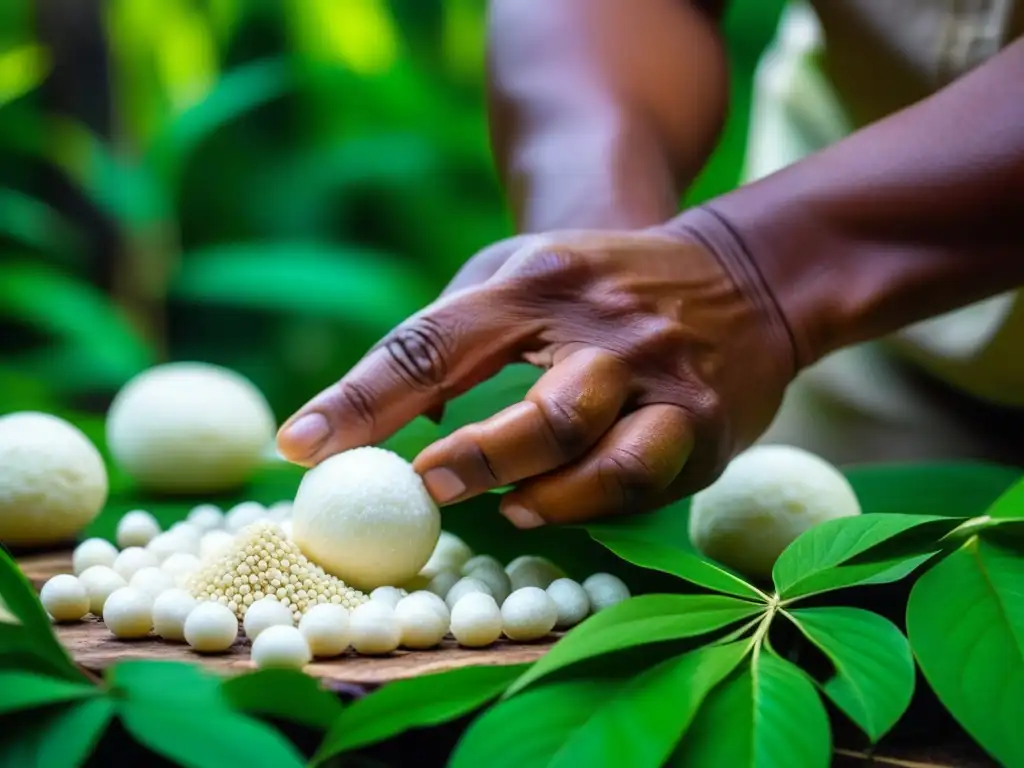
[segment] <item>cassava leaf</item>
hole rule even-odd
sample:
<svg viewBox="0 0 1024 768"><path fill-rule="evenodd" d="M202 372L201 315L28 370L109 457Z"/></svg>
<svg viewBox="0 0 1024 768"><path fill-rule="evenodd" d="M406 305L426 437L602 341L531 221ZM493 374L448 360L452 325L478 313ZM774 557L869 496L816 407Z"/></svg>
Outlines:
<svg viewBox="0 0 1024 768"><path fill-rule="evenodd" d="M84 683L73 683L65 680L19 671L0 671L0 691L4 692L0 698L0 716L19 710L41 707L78 699L99 695L100 691L94 686Z"/></svg>
<svg viewBox="0 0 1024 768"><path fill-rule="evenodd" d="M323 688L316 679L298 671L271 669L265 669L253 673L231 677L222 683L223 693L228 702L236 709L250 714L277 718L324 730L329 728L343 710L338 698Z"/></svg>
<svg viewBox="0 0 1024 768"><path fill-rule="evenodd" d="M21 712L4 718L4 727L0 729L0 752L3 756L4 765L38 768L76 768L85 764L114 716L114 702L108 697L97 697L86 700L44 709Z"/></svg>
<svg viewBox="0 0 1024 768"><path fill-rule="evenodd" d="M909 706L914 691L915 671L913 658L908 641L896 626L882 616L865 610L845 607L825 607L790 611L786 614L809 640L827 655L834 665L834 674L819 687L875 743L893 727Z"/></svg>
<svg viewBox="0 0 1024 768"><path fill-rule="evenodd" d="M812 684L797 667L769 653L762 652L754 657L751 664L712 690L668 765L690 768L825 768L831 763L831 739L827 714Z"/></svg>
<svg viewBox="0 0 1024 768"><path fill-rule="evenodd" d="M670 574L708 589L746 599L763 601L767 600L767 596L739 576L720 566L712 563L684 550L665 544L632 538L616 526L587 526L587 530L594 539L623 559L638 566Z"/></svg>
<svg viewBox="0 0 1024 768"><path fill-rule="evenodd" d="M500 695L525 669L527 665L493 666L474 666L393 682L346 707L326 736L313 762L320 763L336 755L385 740L413 728L435 725L467 714Z"/></svg>
<svg viewBox="0 0 1024 768"><path fill-rule="evenodd" d="M717 631L762 612L765 607L725 595L672 595L656 594L636 597L596 613L566 634L548 653L532 665L509 689L506 695L512 695L545 676L570 665L615 651L659 642L699 636Z"/></svg>
<svg viewBox="0 0 1024 768"><path fill-rule="evenodd" d="M1019 555L977 537L927 571L912 588L907 610L907 626L910 642L922 672L941 702L973 738L1002 765L1024 765L1024 732L1019 725L1020 714L1024 709L1024 560Z"/></svg>
<svg viewBox="0 0 1024 768"><path fill-rule="evenodd" d="M986 511L987 515L993 518L1013 518L1024 519L1024 480L1020 480L1007 489L1002 495L998 497Z"/></svg>
<svg viewBox="0 0 1024 768"><path fill-rule="evenodd" d="M884 514L866 514L826 521L806 531L784 550L776 562L773 571L773 580L780 596L787 600L864 583L879 583L884 574L889 573L888 580L896 580L904 575L898 567L900 560L910 560L939 550L938 540L961 523L960 519L926 515ZM928 533L922 539L912 535L913 543L894 557L892 552L884 549L886 544L901 535L914 534L916 528ZM877 549L882 551L878 563L864 562L867 554ZM840 567L859 557L859 563L852 572Z"/></svg>
<svg viewBox="0 0 1024 768"><path fill-rule="evenodd" d="M195 665L181 662L142 660L127 660L119 663L108 669L106 677L111 688L125 697L137 701L152 701L161 705L186 707L194 706L227 708L227 703L222 694L220 679Z"/></svg>

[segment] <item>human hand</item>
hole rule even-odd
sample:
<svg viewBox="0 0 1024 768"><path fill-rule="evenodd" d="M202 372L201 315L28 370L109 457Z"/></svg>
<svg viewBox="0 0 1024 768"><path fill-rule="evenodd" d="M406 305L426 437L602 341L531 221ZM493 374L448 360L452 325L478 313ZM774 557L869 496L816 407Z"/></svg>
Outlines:
<svg viewBox="0 0 1024 768"><path fill-rule="evenodd" d="M382 441L417 416L435 409L516 361L526 360L547 370L522 401L481 422L463 427L425 449L413 462L438 503L453 503L497 487L516 485L501 498L500 509L515 525L525 528L547 523L574 523L624 512L646 511L695 492L715 479L731 457L754 441L769 424L795 371L793 344L778 308L735 248L714 246L683 218L669 226L634 232L565 232L519 239L519 247L488 277L467 280L395 329L340 381L311 400L283 426L277 441L284 457L309 467L340 451Z"/></svg>

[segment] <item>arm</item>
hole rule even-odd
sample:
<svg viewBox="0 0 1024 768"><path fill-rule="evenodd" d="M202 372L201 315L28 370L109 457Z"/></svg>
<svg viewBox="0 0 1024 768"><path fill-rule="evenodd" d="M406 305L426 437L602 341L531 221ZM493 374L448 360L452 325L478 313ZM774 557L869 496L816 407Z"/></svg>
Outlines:
<svg viewBox="0 0 1024 768"><path fill-rule="evenodd" d="M520 231L533 232L565 227L630 228L659 224L677 213L680 194L698 173L715 146L729 100L725 56L715 25L722 0L492 0L489 12L489 94L492 142L496 160Z"/></svg>
<svg viewBox="0 0 1024 768"><path fill-rule="evenodd" d="M799 365L804 366L838 348L889 334L910 324L1024 284L1024 41L1020 41L939 93L787 169L734 192L676 220L677 226L702 228L718 250L745 251L787 319L795 340Z"/></svg>

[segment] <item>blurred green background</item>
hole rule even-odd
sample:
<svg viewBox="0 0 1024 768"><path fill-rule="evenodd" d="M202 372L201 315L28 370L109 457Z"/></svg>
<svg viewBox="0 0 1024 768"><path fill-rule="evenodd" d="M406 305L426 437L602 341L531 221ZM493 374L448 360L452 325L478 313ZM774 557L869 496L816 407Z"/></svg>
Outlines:
<svg viewBox="0 0 1024 768"><path fill-rule="evenodd" d="M0 413L31 408L68 416L99 441L103 411L121 383L161 359L197 359L229 366L247 375L264 391L280 419L347 370L385 331L431 300L473 251L512 232L489 157L483 96L484 0L4 0L0 5ZM783 0L732 0L726 15L726 32L733 69L733 111L719 150L689 197L697 201L735 186L744 149L752 71L774 29Z"/></svg>

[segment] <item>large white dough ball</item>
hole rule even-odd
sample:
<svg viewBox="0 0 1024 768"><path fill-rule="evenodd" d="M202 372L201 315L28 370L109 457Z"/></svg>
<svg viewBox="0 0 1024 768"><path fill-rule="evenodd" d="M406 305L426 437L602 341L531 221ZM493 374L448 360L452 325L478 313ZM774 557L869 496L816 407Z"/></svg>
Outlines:
<svg viewBox="0 0 1024 768"><path fill-rule="evenodd" d="M195 493L225 490L242 485L262 461L264 452L274 439L275 420L266 399L248 379L228 369L203 363L179 362L153 367L130 380L115 397L108 414L106 427L109 447L117 463L144 488L165 492Z"/></svg>
<svg viewBox="0 0 1024 768"><path fill-rule="evenodd" d="M369 590L378 586L404 583L416 576L429 559L438 540L440 529L440 512L411 464L392 452L374 447L363 447L341 453L327 459L304 476L293 504L293 539L308 557L345 582L362 590Z"/></svg>
<svg viewBox="0 0 1024 768"><path fill-rule="evenodd" d="M36 412L19 412L0 417L0 541L9 545L32 546L55 543L73 537L94 520L106 502L108 491L108 476L101 456L96 448L78 428L58 417Z"/></svg>
<svg viewBox="0 0 1024 768"><path fill-rule="evenodd" d="M769 579L775 561L784 549L803 532L827 520L861 514L861 508L852 486L839 470L823 459L803 449L781 445L764 445L752 448L736 457L714 484L693 496L689 521L689 535L694 546L705 555L755 579Z"/></svg>

